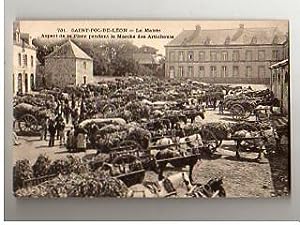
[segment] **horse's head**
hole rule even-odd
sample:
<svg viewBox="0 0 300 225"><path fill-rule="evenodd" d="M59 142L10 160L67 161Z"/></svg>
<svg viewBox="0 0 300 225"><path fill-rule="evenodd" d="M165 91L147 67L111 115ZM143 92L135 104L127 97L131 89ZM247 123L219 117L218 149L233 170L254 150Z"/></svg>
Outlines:
<svg viewBox="0 0 300 225"><path fill-rule="evenodd" d="M198 115L203 119L205 119L205 116L203 111L200 111Z"/></svg>
<svg viewBox="0 0 300 225"><path fill-rule="evenodd" d="M153 156L151 156L149 160L143 165L146 170L150 170L156 173L157 174L159 174L160 170L159 169L159 164L157 162L156 158Z"/></svg>
<svg viewBox="0 0 300 225"><path fill-rule="evenodd" d="M210 186L211 190L215 192L216 191L221 189L222 187L223 182L223 178L221 177L219 178L213 178L208 181L207 185Z"/></svg>

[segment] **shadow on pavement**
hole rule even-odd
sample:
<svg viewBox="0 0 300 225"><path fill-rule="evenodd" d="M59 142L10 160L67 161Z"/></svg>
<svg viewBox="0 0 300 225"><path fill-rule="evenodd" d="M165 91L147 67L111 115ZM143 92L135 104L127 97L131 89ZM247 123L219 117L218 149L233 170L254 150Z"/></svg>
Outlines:
<svg viewBox="0 0 300 225"><path fill-rule="evenodd" d="M275 192L276 193L271 193L273 197L278 196L288 196L290 192L290 162L289 157L290 159L288 146L286 146L284 151L280 151L279 153L269 155L268 159L269 161L271 172L271 176Z"/></svg>
<svg viewBox="0 0 300 225"><path fill-rule="evenodd" d="M224 157L224 159L232 161L247 162L254 162L260 164L268 164L268 162L266 161L261 161L254 158L250 158L242 157L238 158L235 156L226 156L228 157Z"/></svg>

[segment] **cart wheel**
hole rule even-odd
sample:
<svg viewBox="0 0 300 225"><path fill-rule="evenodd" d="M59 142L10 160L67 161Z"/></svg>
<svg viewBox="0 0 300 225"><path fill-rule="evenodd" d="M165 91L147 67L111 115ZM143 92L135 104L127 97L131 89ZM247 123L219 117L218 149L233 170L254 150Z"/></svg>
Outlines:
<svg viewBox="0 0 300 225"><path fill-rule="evenodd" d="M213 154L221 144L222 142L222 140L218 140L215 134L211 131L207 129L202 129L201 131L201 135L204 145L207 145L211 150Z"/></svg>
<svg viewBox="0 0 300 225"><path fill-rule="evenodd" d="M230 107L230 111L232 115L233 119L240 120L244 118L245 114L245 110L243 106L239 104L235 104Z"/></svg>
<svg viewBox="0 0 300 225"><path fill-rule="evenodd" d="M37 132L39 127L38 125L38 121L37 120L34 116L29 114L26 114L20 118L19 123L18 125L21 132Z"/></svg>

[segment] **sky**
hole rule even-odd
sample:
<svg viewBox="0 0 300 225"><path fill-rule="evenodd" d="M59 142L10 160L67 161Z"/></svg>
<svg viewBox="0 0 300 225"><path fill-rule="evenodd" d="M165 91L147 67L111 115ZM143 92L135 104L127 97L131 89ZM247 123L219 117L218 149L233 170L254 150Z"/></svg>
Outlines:
<svg viewBox="0 0 300 225"><path fill-rule="evenodd" d="M99 32L99 29L125 28L134 30L134 32L128 32L123 34L144 34L146 35L151 34L172 35L175 37L183 30L194 30L196 25L200 25L202 30L213 29L227 29L238 28L240 24L244 24L245 28L272 27L277 27L284 33L288 32L288 20L278 20L250 21L244 20L240 21L236 20L231 21L215 20L206 21L204 20L173 20L169 21L165 20L157 20L153 21L141 20L90 20L85 21L83 20L78 21L74 20L53 20L43 21L35 20L33 21L27 20L25 21L20 21L20 29L22 33L29 33L33 38L37 38L44 34L54 35L55 34L59 35L58 28L64 29L65 30L64 34L74 34L75 29L86 28L90 29L84 32L76 33L77 34L95 35L98 34L117 34L112 32L107 33L105 32ZM136 39L128 39L138 46L146 45L151 46L156 48L160 54L165 54L164 46L173 39ZM160 32L151 33L147 32L136 32L136 29L144 31L146 28L153 29L159 29Z"/></svg>

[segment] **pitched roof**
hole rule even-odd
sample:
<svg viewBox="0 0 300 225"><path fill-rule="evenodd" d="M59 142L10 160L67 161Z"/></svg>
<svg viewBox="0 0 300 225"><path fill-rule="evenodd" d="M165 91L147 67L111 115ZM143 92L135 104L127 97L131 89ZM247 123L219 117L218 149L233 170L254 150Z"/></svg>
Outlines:
<svg viewBox="0 0 300 225"><path fill-rule="evenodd" d="M48 58L54 58L58 57L65 58L74 58L87 59L91 60L93 59L89 56L82 50L73 42L70 40L67 41L67 42L62 45L57 49L45 57Z"/></svg>
<svg viewBox="0 0 300 225"><path fill-rule="evenodd" d="M140 64L159 64L158 60L155 56L155 55L147 53L134 53L133 56L134 60Z"/></svg>
<svg viewBox="0 0 300 225"><path fill-rule="evenodd" d="M203 30L199 27L194 30L184 30L176 37L165 46L173 46L196 45L222 45L226 44L231 45L239 45L260 44L273 44L271 43L282 44L287 39L283 32L279 31L276 27L264 28L246 28L242 27L235 29L223 29L207 30Z"/></svg>

